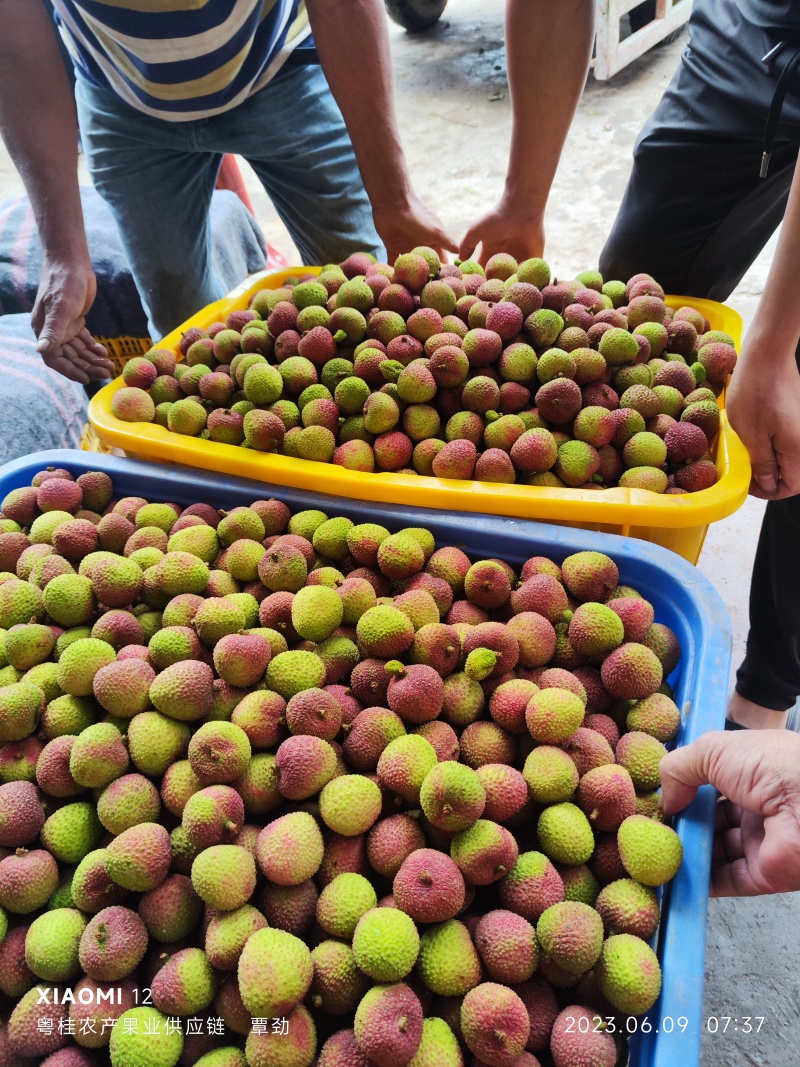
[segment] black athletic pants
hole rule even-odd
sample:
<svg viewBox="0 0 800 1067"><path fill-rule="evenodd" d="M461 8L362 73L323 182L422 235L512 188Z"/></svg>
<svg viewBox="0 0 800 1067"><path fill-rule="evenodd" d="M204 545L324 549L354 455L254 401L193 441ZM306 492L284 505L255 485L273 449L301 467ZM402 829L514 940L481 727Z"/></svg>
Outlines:
<svg viewBox="0 0 800 1067"><path fill-rule="evenodd" d="M788 42L775 59L765 64L762 59L787 33L750 24L734 0L696 0L690 24L690 38L676 75L636 142L632 174L617 218L600 260L603 277L625 279L640 271L650 272L668 292L726 301L783 218L800 145L800 73L790 81L767 178L758 178L765 124L778 76L792 52L800 46L800 36ZM750 596L750 628L746 657L738 672L736 689L746 698L773 710L787 710L800 694L800 498L768 503L754 566Z"/></svg>

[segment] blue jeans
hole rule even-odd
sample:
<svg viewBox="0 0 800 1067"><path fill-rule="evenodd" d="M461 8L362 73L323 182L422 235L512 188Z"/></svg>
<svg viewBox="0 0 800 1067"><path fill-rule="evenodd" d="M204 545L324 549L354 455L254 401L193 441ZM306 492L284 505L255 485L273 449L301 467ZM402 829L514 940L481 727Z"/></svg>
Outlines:
<svg viewBox="0 0 800 1067"><path fill-rule="evenodd" d="M239 154L252 165L307 265L338 262L359 249L382 256L384 252L344 122L319 65L285 67L266 87L233 109L211 118L171 123L139 112L111 93L78 76L76 98L82 142L93 182L113 213L154 338L165 335L204 306L225 294L211 267L208 210L223 153Z"/></svg>

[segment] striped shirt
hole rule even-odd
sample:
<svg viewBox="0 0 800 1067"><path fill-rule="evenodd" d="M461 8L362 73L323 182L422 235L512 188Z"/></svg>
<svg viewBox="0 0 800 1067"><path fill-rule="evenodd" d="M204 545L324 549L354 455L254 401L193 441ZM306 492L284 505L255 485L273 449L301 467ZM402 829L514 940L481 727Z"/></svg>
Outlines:
<svg viewBox="0 0 800 1067"><path fill-rule="evenodd" d="M108 89L137 110L167 121L184 121L211 116L229 110L266 85L274 77L294 49L311 45L310 30L303 0L52 0L58 21L75 66L92 83Z"/></svg>

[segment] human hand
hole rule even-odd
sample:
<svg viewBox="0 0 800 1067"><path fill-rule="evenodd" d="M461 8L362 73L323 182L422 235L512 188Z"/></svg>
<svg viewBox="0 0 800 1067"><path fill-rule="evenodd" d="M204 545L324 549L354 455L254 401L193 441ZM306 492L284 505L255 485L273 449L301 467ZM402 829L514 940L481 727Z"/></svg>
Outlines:
<svg viewBox="0 0 800 1067"><path fill-rule="evenodd" d="M669 815L682 810L694 797L699 786L710 783L723 794L717 807L715 840L712 857L711 892L713 896L748 896L800 890L800 735L786 731L708 732L692 743L667 754L660 762L662 811Z"/></svg>
<svg viewBox="0 0 800 1067"><path fill-rule="evenodd" d="M444 262L447 252L455 251L457 243L445 230L439 218L412 192L403 203L398 204L396 200L384 207L373 203L373 217L376 228L387 249L387 259L390 264L401 254L422 245L433 248Z"/></svg>
<svg viewBox="0 0 800 1067"><path fill-rule="evenodd" d="M726 409L731 425L741 439L749 454L752 468L750 494L768 500L780 500L800 493L800 423L797 418L800 407L800 380L792 344L783 351L776 352L770 341L763 341L751 330L742 348L742 353L727 390Z"/></svg>
<svg viewBox="0 0 800 1067"><path fill-rule="evenodd" d="M522 212L520 208L503 197L498 204L474 223L463 237L459 251L460 259L477 258L483 266L492 255L501 252L509 253L519 262L529 258L542 256L545 242L543 215L537 212ZM480 244L480 254L475 254Z"/></svg>
<svg viewBox="0 0 800 1067"><path fill-rule="evenodd" d="M47 366L74 381L85 384L93 380L102 380L113 376L114 368L104 347L96 341L85 327L85 317L96 296L96 280L90 265L44 261L36 302L31 316L33 328L39 339L36 346Z"/></svg>

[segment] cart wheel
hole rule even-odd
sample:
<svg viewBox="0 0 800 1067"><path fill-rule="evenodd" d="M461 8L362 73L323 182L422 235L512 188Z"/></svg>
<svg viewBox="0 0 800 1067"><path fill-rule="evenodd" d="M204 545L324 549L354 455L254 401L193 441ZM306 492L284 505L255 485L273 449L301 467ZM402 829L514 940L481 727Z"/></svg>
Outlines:
<svg viewBox="0 0 800 1067"><path fill-rule="evenodd" d="M443 13L448 0L385 0L385 5L390 18L395 22L410 32L416 32L428 29L434 25Z"/></svg>

